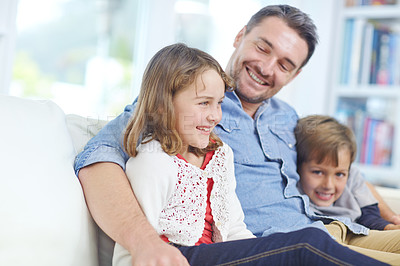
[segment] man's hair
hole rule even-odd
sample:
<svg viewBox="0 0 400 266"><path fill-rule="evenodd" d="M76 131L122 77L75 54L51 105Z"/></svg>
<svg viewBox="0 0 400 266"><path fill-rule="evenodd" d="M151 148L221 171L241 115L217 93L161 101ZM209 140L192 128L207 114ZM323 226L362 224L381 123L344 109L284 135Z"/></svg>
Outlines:
<svg viewBox="0 0 400 266"><path fill-rule="evenodd" d="M318 42L318 36L316 27L314 23L310 17L306 14L300 10L294 7L287 5L270 5L263 8L253 15L249 21L246 26L246 34L250 32L253 28L259 25L265 18L270 17L276 17L281 19L292 29L296 31L303 40L307 43L308 47L308 53L306 58L300 67L300 68L304 66L309 60L313 54L316 46Z"/></svg>
<svg viewBox="0 0 400 266"><path fill-rule="evenodd" d="M301 166L304 163L314 160L318 163L322 163L326 160L330 161L333 165L338 166L338 152L343 148L349 149L350 157L350 165L355 159L357 146L356 145L355 136L350 128L340 123L335 119L329 116L319 115L312 115L299 119L299 120L295 129L297 156L297 166L299 170Z"/></svg>
<svg viewBox="0 0 400 266"><path fill-rule="evenodd" d="M225 84L225 91L233 89L233 81L224 71L216 60L210 55L198 49L189 47L181 43L177 43L163 48L154 55L146 67L143 78L136 108L134 113L126 129L124 140L124 146L129 156L136 156L137 153L136 149L141 140L148 142L153 139L159 141L163 150L170 155L176 155L180 150L182 146L182 141L175 127L176 124L173 103L173 97L179 91L187 88L196 81L197 77L209 69L214 70L218 73ZM213 133L211 133L209 145L205 149L201 149L190 147L195 154L199 155L215 149L222 145L221 140Z"/></svg>

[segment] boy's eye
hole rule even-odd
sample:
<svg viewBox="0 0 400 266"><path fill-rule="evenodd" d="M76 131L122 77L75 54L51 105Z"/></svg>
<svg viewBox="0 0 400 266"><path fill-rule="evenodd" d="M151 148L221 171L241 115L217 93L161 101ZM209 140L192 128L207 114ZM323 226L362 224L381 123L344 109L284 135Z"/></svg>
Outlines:
<svg viewBox="0 0 400 266"><path fill-rule="evenodd" d="M322 175L322 171L317 170L313 170L312 173L316 175Z"/></svg>
<svg viewBox="0 0 400 266"><path fill-rule="evenodd" d="M337 173L336 176L342 178L346 176L346 174L344 173Z"/></svg>

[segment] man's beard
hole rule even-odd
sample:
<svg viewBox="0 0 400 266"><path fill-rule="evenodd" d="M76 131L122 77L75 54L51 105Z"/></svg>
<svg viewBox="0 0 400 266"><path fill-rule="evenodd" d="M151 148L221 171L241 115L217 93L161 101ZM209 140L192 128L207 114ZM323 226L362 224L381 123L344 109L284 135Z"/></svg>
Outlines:
<svg viewBox="0 0 400 266"><path fill-rule="evenodd" d="M240 85L240 81L239 79L235 79L235 84L236 84L235 88L235 92L241 101L242 101L253 104L258 104L269 98L262 95L251 97L246 96L246 94L242 92L242 89Z"/></svg>

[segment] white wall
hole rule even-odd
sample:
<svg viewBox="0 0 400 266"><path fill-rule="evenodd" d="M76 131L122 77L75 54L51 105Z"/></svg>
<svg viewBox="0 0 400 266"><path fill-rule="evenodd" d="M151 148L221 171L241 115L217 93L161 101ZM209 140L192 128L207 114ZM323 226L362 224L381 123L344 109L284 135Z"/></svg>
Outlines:
<svg viewBox="0 0 400 266"><path fill-rule="evenodd" d="M11 79L12 71L13 54L14 48L16 29L16 12L17 8L18 0L1 0L0 3L0 94L7 94L9 89Z"/></svg>
<svg viewBox="0 0 400 266"><path fill-rule="evenodd" d="M301 116L315 113L326 114L328 113L329 90L330 86L332 69L332 58L334 31L335 9L337 5L336 0L326 0L322 1L308 0L277 0L253 1L249 0L245 1L239 0L210 0L210 12L215 15L215 27L213 31L214 42L209 52L220 62L222 66L226 65L233 50L233 44L234 38L239 31L248 21L252 15L265 5L276 4L288 4L298 8L310 15L318 29L319 39L319 43L313 56L298 77L281 91L278 96L292 105L298 112Z"/></svg>
<svg viewBox="0 0 400 266"><path fill-rule="evenodd" d="M301 0L295 5L306 13L310 15L317 27L319 36L319 43L313 56L296 79L277 95L291 104L297 111L300 116L312 114L328 114L328 107L330 83L332 80L333 55L334 47L334 24L337 4L335 0L314 1L312 0Z"/></svg>

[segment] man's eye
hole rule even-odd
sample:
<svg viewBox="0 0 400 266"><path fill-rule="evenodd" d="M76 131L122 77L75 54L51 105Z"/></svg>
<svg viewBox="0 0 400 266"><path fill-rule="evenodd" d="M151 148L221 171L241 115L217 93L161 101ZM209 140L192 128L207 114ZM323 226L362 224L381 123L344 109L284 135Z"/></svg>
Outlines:
<svg viewBox="0 0 400 266"><path fill-rule="evenodd" d="M280 64L281 69L286 72L290 70L289 69L285 64Z"/></svg>

